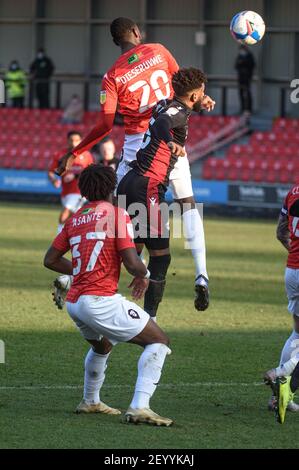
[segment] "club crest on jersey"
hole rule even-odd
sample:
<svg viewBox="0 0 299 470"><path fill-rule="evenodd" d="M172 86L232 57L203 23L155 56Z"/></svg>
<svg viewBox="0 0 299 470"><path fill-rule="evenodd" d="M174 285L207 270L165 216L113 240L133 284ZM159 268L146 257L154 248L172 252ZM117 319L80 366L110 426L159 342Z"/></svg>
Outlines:
<svg viewBox="0 0 299 470"><path fill-rule="evenodd" d="M135 53L133 55L128 58L128 64L131 64L139 61L140 59L140 55L139 55Z"/></svg>
<svg viewBox="0 0 299 470"><path fill-rule="evenodd" d="M102 105L106 102L107 94L106 90L102 90L101 92L100 90L100 104Z"/></svg>
<svg viewBox="0 0 299 470"><path fill-rule="evenodd" d="M128 312L129 316L134 319L140 319L140 317L138 313L136 313L138 312L132 309L129 309Z"/></svg>

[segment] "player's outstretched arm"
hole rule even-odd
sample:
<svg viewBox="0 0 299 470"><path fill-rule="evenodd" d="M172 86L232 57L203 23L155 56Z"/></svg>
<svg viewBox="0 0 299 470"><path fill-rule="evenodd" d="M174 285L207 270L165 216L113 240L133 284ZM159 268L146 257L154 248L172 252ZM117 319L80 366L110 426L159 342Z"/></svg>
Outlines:
<svg viewBox="0 0 299 470"><path fill-rule="evenodd" d="M66 253L63 250L63 252L51 246L45 255L44 260L44 266L49 269L57 272L63 274L72 275L73 273L72 262L62 256Z"/></svg>
<svg viewBox="0 0 299 470"><path fill-rule="evenodd" d="M113 126L114 118L115 114L100 112L100 118L97 124L80 143L79 145L75 147L72 151L67 153L60 159L59 164L55 171L56 174L60 176L71 167L75 157L92 148L96 144L104 138L107 134L111 132Z"/></svg>
<svg viewBox="0 0 299 470"><path fill-rule="evenodd" d="M100 141L109 133L110 133L112 129L115 116L115 112L109 113L102 111L100 111L99 115L99 119L96 125L79 144L72 150L72 154L76 156L80 155L85 151L89 150Z"/></svg>
<svg viewBox="0 0 299 470"><path fill-rule="evenodd" d="M72 165L75 158L75 156L71 153L73 152L68 152L60 158L57 168L55 170L55 174L59 176L62 176Z"/></svg>

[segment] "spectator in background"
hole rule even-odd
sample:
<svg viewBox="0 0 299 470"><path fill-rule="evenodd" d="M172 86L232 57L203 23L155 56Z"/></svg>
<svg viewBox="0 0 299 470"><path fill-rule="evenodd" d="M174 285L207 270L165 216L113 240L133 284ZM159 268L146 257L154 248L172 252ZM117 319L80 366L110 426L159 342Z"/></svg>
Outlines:
<svg viewBox="0 0 299 470"><path fill-rule="evenodd" d="M245 114L250 115L252 111L252 106L251 83L255 66L255 62L253 54L249 50L245 45L240 45L239 52L235 64L235 69L237 70L238 76L239 92L240 96L241 112Z"/></svg>
<svg viewBox="0 0 299 470"><path fill-rule="evenodd" d="M48 109L50 106L49 93L50 95L50 79L53 74L55 68L50 58L46 56L43 48L40 48L37 53L37 55L30 67L30 72L32 77L35 81L35 90L36 94L39 104L39 109Z"/></svg>
<svg viewBox="0 0 299 470"><path fill-rule="evenodd" d="M100 158L99 163L101 163L105 166L109 166L116 170L119 162L115 155L116 149L115 150L115 145L111 137L106 137L101 141L99 146L100 152Z"/></svg>
<svg viewBox="0 0 299 470"><path fill-rule="evenodd" d="M13 60L10 64L9 69L5 76L5 85L10 99L12 104L12 107L17 108L23 108L24 106L25 88L27 81L26 75L24 71L20 67L18 60Z"/></svg>
<svg viewBox="0 0 299 470"><path fill-rule="evenodd" d="M61 122L65 124L74 124L81 123L83 118L84 110L83 103L80 97L76 94L74 94L71 98L64 111Z"/></svg>
<svg viewBox="0 0 299 470"><path fill-rule="evenodd" d="M94 162L93 157L90 152L86 151L74 159L72 165L63 175L61 179L55 175L54 171L57 167L59 161L66 151L70 151L76 147L81 142L82 138L81 134L77 131L70 131L67 135L68 148L55 154L49 167L48 177L54 187L62 189L61 196L61 200L63 208L60 214L59 219L58 234L61 231L67 219L80 208L81 208L85 201L82 197L78 185L78 179L82 170Z"/></svg>

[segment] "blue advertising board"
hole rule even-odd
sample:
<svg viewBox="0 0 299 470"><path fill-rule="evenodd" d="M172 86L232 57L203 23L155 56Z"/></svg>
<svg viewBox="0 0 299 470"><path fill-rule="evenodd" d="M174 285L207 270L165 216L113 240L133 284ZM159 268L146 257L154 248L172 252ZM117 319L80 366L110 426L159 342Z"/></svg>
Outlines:
<svg viewBox="0 0 299 470"><path fill-rule="evenodd" d="M0 191L11 192L50 194L59 194L60 190L53 187L53 186L48 179L46 172L42 171L11 170L4 169L0 169ZM198 180L193 180L193 188L196 202L202 202L220 204L224 204L227 202L228 186L226 182L221 182ZM172 200L171 190L169 190L166 196L168 201Z"/></svg>
<svg viewBox="0 0 299 470"><path fill-rule="evenodd" d="M53 187L53 186L48 179L46 172L42 171L10 170L4 169L0 169L0 191L11 192L31 193L40 194L59 194L60 190Z"/></svg>
<svg viewBox="0 0 299 470"><path fill-rule="evenodd" d="M196 179L192 181L193 185L193 189L195 201L199 203L220 204L226 204L228 200L228 186L227 182L210 181L202 180L196 180ZM166 194L166 201L172 201L172 195L169 189Z"/></svg>
<svg viewBox="0 0 299 470"><path fill-rule="evenodd" d="M193 182L193 189L196 202L210 204L219 205L223 204L233 206L258 208L257 207L273 208L280 207L289 189L289 185L275 184L251 183L220 181L195 180ZM60 195L60 190L53 187L49 180L45 171L36 171L4 169L0 169L0 192L22 193L36 195ZM170 188L166 194L166 199L169 203L173 200Z"/></svg>

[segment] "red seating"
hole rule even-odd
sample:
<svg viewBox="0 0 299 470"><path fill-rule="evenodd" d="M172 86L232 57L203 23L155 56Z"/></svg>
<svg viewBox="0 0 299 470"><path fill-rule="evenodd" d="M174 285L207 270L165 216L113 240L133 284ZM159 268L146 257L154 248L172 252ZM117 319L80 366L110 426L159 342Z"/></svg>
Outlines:
<svg viewBox="0 0 299 470"><path fill-rule="evenodd" d="M248 144L235 144L231 145L227 152L225 160L221 159L210 158L205 164L205 169L211 165L215 170L213 175L206 170L210 179L214 178L222 180L224 176L229 180L236 180L274 183L278 182L286 184L295 182L299 171L299 119L291 119L279 118L274 121L271 131L265 132L256 132L251 135ZM205 177L205 171L202 176Z"/></svg>
<svg viewBox="0 0 299 470"><path fill-rule="evenodd" d="M299 171L299 120L280 118L274 121L271 131L253 133L249 140L248 144L234 144L230 146L224 159L211 157L204 163L202 174L204 179L234 180L264 182L271 182L291 183ZM98 120L98 111L89 111L84 114L83 122L78 125L65 125L60 123L62 110L54 110L0 108L0 129L1 137L0 160L0 167L7 168L17 168L47 170L50 161L54 152L64 149L66 144L66 133L72 129L78 129L84 136L88 133ZM236 117L209 116L192 116L190 120L190 130L188 140L188 148L191 153L193 148L202 139L206 138L209 134L217 132L225 125L235 121ZM122 148L124 131L123 127L115 126L111 132L118 154Z"/></svg>

